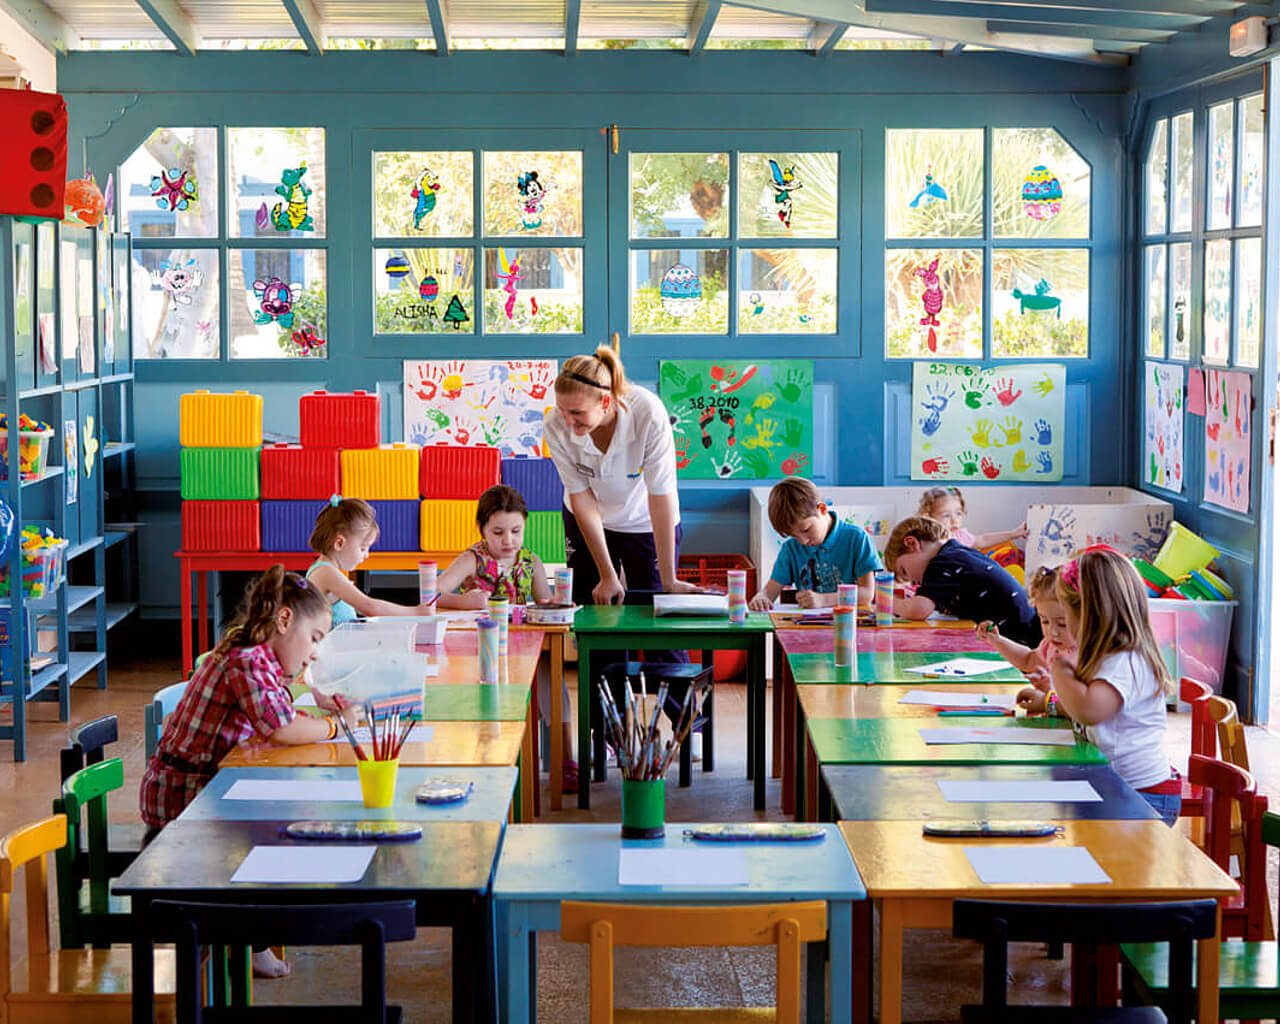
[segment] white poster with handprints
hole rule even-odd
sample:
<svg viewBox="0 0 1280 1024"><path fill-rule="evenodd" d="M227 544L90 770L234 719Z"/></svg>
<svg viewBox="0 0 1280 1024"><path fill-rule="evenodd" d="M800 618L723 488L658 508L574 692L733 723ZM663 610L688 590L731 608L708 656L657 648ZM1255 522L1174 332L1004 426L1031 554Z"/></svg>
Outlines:
<svg viewBox="0 0 1280 1024"><path fill-rule="evenodd" d="M1018 364L990 368L950 363L918 361L914 364L911 412L911 477L916 480L1057 482L1062 479L1065 412L1066 368L1063 364Z"/></svg>
<svg viewBox="0 0 1280 1024"><path fill-rule="evenodd" d="M1172 506L1166 502L1155 500L1144 504L1078 504L1034 505L1028 506L1027 519L1029 534L1026 541L1026 574L1028 581L1039 566L1056 567L1069 560L1075 552L1095 544L1107 544L1125 555L1151 561L1159 549L1173 519Z"/></svg>
<svg viewBox="0 0 1280 1024"><path fill-rule="evenodd" d="M404 440L415 445L490 446L499 448L503 455L542 456L543 420L546 409L555 403L552 390L558 367L556 360L452 360L444 361L406 361L403 365Z"/></svg>
<svg viewBox="0 0 1280 1024"><path fill-rule="evenodd" d="M1183 488L1184 444L1184 409L1183 402L1185 367L1147 361L1145 381L1145 418L1143 468L1147 484L1180 493Z"/></svg>

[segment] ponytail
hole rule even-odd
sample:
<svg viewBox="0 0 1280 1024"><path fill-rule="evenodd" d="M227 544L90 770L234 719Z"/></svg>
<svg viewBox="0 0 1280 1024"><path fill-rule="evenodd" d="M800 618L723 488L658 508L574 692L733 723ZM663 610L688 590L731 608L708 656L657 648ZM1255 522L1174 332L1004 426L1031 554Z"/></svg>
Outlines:
<svg viewBox="0 0 1280 1024"><path fill-rule="evenodd" d="M282 608L288 608L298 617L329 615L330 609L324 596L304 578L293 572L286 572L282 564L275 564L250 586L235 617L227 627L213 654L225 655L232 647L252 647L266 642L274 633L277 613Z"/></svg>
<svg viewBox="0 0 1280 1024"><path fill-rule="evenodd" d="M555 382L555 392L560 393L589 392L601 396L607 392L621 405L625 405L625 397L630 389L620 357L609 345L600 345L593 354L574 356L565 361Z"/></svg>

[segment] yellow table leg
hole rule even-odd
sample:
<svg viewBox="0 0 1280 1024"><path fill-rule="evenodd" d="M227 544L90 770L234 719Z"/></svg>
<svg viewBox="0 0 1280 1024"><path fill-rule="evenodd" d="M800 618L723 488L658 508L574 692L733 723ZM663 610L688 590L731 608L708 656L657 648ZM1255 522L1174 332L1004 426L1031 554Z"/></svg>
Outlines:
<svg viewBox="0 0 1280 1024"><path fill-rule="evenodd" d="M885 899L880 902L880 947L879 980L880 1003L879 1024L901 1024L902 1016L903 932L902 905L895 899Z"/></svg>
<svg viewBox="0 0 1280 1024"><path fill-rule="evenodd" d="M1198 1004L1197 1021L1201 1024L1218 1024L1219 1016L1219 986L1220 952L1221 916L1221 904L1219 904L1217 916L1217 926L1214 937L1198 941L1197 946L1197 994Z"/></svg>

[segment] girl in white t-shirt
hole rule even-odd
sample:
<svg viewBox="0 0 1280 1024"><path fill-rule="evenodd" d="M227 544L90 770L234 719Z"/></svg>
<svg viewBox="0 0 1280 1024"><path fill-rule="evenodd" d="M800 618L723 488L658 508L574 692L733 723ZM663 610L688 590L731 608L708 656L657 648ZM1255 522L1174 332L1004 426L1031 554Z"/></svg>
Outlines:
<svg viewBox="0 0 1280 1024"><path fill-rule="evenodd" d="M1046 693L1033 686L1019 692L1018 703L1029 710L1045 710L1070 717L1105 755L1115 771L1145 798L1170 826L1179 816L1181 780L1170 766L1165 747L1166 695L1173 692L1173 681L1161 657L1149 621L1145 586L1127 558L1107 546L1094 546L1083 551L1059 570L1057 592L1078 645L1077 658L1057 657L1051 667L1052 686Z"/></svg>

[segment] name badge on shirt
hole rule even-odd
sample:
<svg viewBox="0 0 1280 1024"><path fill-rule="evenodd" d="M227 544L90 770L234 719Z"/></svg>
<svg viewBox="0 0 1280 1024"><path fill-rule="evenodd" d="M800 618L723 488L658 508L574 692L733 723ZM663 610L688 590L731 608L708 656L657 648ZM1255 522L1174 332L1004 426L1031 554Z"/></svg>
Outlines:
<svg viewBox="0 0 1280 1024"><path fill-rule="evenodd" d="M582 464L583 463L578 463L575 468L583 475L590 478L594 478L596 474L592 468Z"/></svg>

